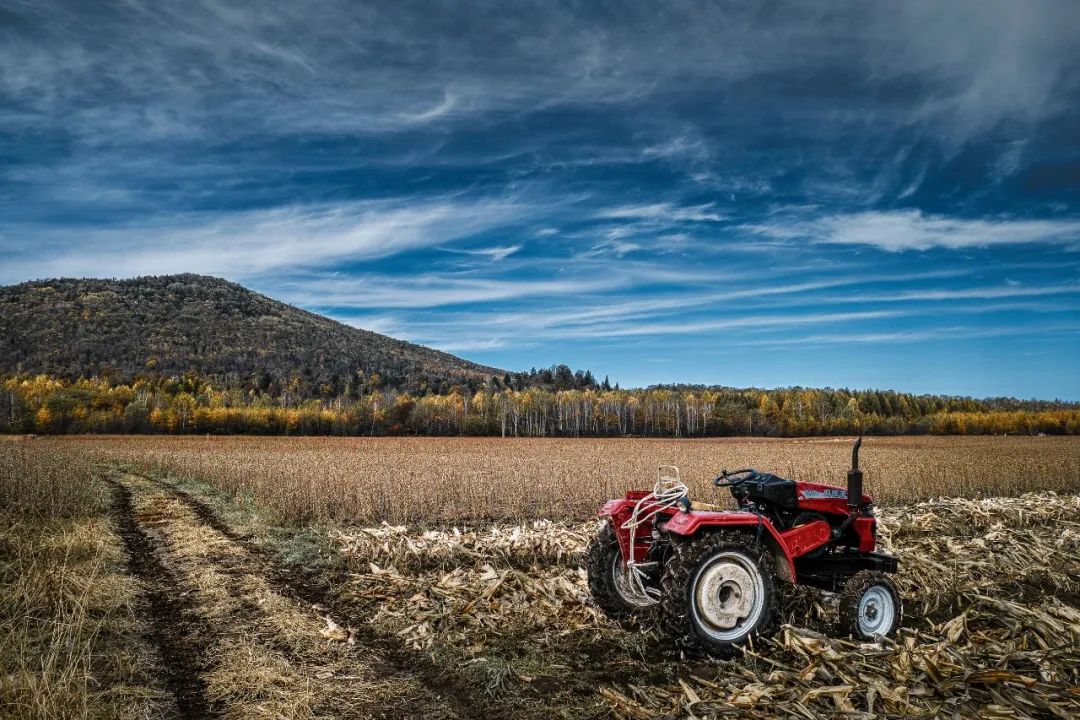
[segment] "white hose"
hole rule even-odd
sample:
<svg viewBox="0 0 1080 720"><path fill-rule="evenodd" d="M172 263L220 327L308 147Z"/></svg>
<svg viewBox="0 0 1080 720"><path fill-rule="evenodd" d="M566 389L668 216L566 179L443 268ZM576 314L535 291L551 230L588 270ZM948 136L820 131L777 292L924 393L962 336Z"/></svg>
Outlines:
<svg viewBox="0 0 1080 720"><path fill-rule="evenodd" d="M656 482L653 492L640 499L634 506L631 516L620 528L630 530L629 544L630 552L626 562L631 586L637 592L641 601L656 604L659 600L660 590L646 586L647 572L640 566L652 564L635 562L633 551L638 527L650 521L659 514L676 506L680 499L688 494L688 488L681 480L681 476L676 466L662 466L658 469ZM665 475L661 472L665 469L674 469L674 475Z"/></svg>

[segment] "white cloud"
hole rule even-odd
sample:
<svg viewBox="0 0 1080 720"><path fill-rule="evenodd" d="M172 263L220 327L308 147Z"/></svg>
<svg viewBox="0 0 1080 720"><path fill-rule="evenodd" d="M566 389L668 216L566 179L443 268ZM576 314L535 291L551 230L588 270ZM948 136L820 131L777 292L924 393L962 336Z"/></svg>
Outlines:
<svg viewBox="0 0 1080 720"><path fill-rule="evenodd" d="M731 329L761 329L783 327L794 327L811 324L840 323L896 317L907 314L901 311L876 310L874 311L838 313L821 313L743 316L718 320L688 321L676 319L661 323L600 324L576 329L562 329L559 334L564 337L619 337L653 335L692 334Z"/></svg>
<svg viewBox="0 0 1080 720"><path fill-rule="evenodd" d="M499 343L509 347L517 347L536 343L575 340L603 340L634 339L680 335L693 336L699 341L719 341L714 333L721 333L724 343L761 332L780 331L790 334L799 328L820 325L840 326L844 324L888 319L908 315L905 311L882 310L861 312L748 315L712 320L689 320L675 318L662 322L642 322L633 318L622 321L601 321L583 324L550 326L543 323L543 312L539 310L530 315L538 321L531 322L529 313L514 313L520 318L517 325L487 325L474 318L460 317L409 324L409 333L416 341L444 349L451 344L461 347L474 344Z"/></svg>
<svg viewBox="0 0 1080 720"><path fill-rule="evenodd" d="M197 213L175 216L143 225L102 228L53 229L36 234L34 246L27 249L26 242L0 237L0 249L7 257L0 272L0 281L17 281L35 277L78 276L122 277L192 271L238 279L314 266L334 261L371 260L423 247L437 246L519 220L531 212L527 206L509 201L468 201L446 199L371 201L331 205L312 205L217 214Z"/></svg>
<svg viewBox="0 0 1080 720"><path fill-rule="evenodd" d="M360 308L431 308L452 305L487 303L533 297L553 297L605 291L628 286L629 280L623 277L523 280L462 277L424 273L405 276L368 274L346 278L306 278L274 283L279 297L295 303L311 307Z"/></svg>
<svg viewBox="0 0 1080 720"><path fill-rule="evenodd" d="M399 339L408 340L409 336L405 325L399 317L368 315L369 316L339 319L339 321L356 328L390 336Z"/></svg>
<svg viewBox="0 0 1080 720"><path fill-rule="evenodd" d="M829 244L869 245L891 252L911 250L979 248L998 245L1040 243L1072 245L1080 242L1080 220L1041 219L1037 220L1005 219L968 219L929 215L915 211L879 211L830 216L814 220L778 221L745 227L753 232L781 239L807 238L816 243Z"/></svg>
<svg viewBox="0 0 1080 720"><path fill-rule="evenodd" d="M1018 3L1007 0L989 0L981 2L907 2L887 6L884 12L873 13L874 28L870 35L875 43L866 56L868 74L878 77L917 78L926 84L922 104L909 109L909 118L915 122L932 123L958 144L1003 123L1032 123L1058 112L1069 102L1062 91L1076 87L1069 65L1075 64L1075 29L1080 17L1077 5L1070 3Z"/></svg>
<svg viewBox="0 0 1080 720"><path fill-rule="evenodd" d="M642 151L642 155L647 158L676 159L704 162L708 160L708 146L702 138L679 135L649 146Z"/></svg>
<svg viewBox="0 0 1080 720"><path fill-rule="evenodd" d="M1003 287L988 287L949 289L936 289L916 290L887 295L875 295L871 294L860 296L869 301L896 301L900 302L913 301L941 301L975 299L990 299L1020 297L1036 297L1066 294L1080 293L1080 284L1023 287L1010 283Z"/></svg>
<svg viewBox="0 0 1080 720"><path fill-rule="evenodd" d="M756 340L734 339L730 345L752 347L849 344L872 344L883 343L898 344L933 341L958 341L1019 335L1045 335L1055 333L1072 333L1080 331L1080 324L1067 324L1007 326L987 328L973 328L966 326L935 327L921 330L878 332L834 333Z"/></svg>
<svg viewBox="0 0 1080 720"><path fill-rule="evenodd" d="M644 247L638 243L625 241L613 238L596 244L587 251L581 253L579 257L584 258L591 258L612 255L621 257L627 254L641 250Z"/></svg>
<svg viewBox="0 0 1080 720"><path fill-rule="evenodd" d="M447 247L441 249L452 253L484 257L493 262L498 262L516 253L523 248L523 244L517 244L510 246L499 246L486 248L466 249Z"/></svg>
<svg viewBox="0 0 1080 720"><path fill-rule="evenodd" d="M443 92L443 99L435 105L425 110L415 113L403 113L401 118L404 122L411 123L423 123L433 121L448 115L458 107L461 103L461 97L448 89Z"/></svg>
<svg viewBox="0 0 1080 720"><path fill-rule="evenodd" d="M431 346L439 350L452 353L474 351L483 351L500 349L506 347L507 343L504 339L490 338L488 339L479 339L451 340L432 343ZM515 342L515 347L521 347L521 344Z"/></svg>
<svg viewBox="0 0 1080 720"><path fill-rule="evenodd" d="M500 303L517 289L519 298L544 299L543 304L510 312L496 311L457 313L428 321L418 317L408 324L413 335L438 338L451 328L455 338L494 331L504 338L558 338L570 333L580 336L603 335L608 328L654 327L669 316L675 323L681 322L678 315L710 306L727 311L761 307L760 301L779 296L796 296L782 305L844 302L859 306L864 296L821 299L807 294L817 290L869 283L882 285L963 275L963 271L940 271L895 275L856 275L798 283L769 282L766 275L759 286L717 291L687 291L659 297L635 297L624 293L612 296L609 291L680 280L677 275L656 276L646 268L632 263L620 273L601 276L589 273L581 280L560 281L554 284L490 280L469 282L440 276L424 276L415 281L389 276L368 277L355 281L334 279L296 284L286 297L297 302L311 302L323 297L328 307L335 304L345 307L381 307L381 302L418 308L467 303ZM742 276L714 273L708 278L712 284L724 284ZM694 283L703 279L688 274L681 281ZM874 296L865 300L890 299Z"/></svg>
<svg viewBox="0 0 1080 720"><path fill-rule="evenodd" d="M1003 299L1028 297L1039 298L1060 295L1080 294L1080 284L1059 284L1057 285L1029 286L1012 285L957 288L927 288L889 293L861 292L845 295L815 295L811 297L783 298L765 305L771 308L811 304L818 305L862 305L876 303L914 303L918 302L945 303L949 312L977 311L981 308L990 309L986 304L978 304L974 307L959 305L958 301ZM1023 309L1055 306L1045 302L1034 305L1030 304L1009 306ZM879 281L871 279L872 283Z"/></svg>
<svg viewBox="0 0 1080 720"><path fill-rule="evenodd" d="M658 252L670 251L675 244L684 243L689 239L687 235L678 231L690 224L723 222L728 215L716 209L712 203L687 207L669 201L654 204L622 205L602 209L591 215L594 219L608 221L604 225L577 233L578 237L592 238L598 235L604 239L591 245L589 249L578 255L583 258L611 255L620 256L646 249Z"/></svg>
<svg viewBox="0 0 1080 720"><path fill-rule="evenodd" d="M707 204L695 206L681 206L668 202L651 204L620 206L603 210L597 213L597 217L603 219L627 219L651 221L662 223L687 222L719 222L726 218L725 214L716 210L712 204Z"/></svg>

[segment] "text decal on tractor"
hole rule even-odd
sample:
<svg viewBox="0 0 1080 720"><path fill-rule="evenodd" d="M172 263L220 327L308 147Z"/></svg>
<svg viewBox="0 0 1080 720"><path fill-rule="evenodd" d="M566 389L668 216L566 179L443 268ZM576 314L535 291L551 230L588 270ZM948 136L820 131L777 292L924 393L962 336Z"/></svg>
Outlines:
<svg viewBox="0 0 1080 720"><path fill-rule="evenodd" d="M728 488L736 502L735 510L692 501L676 467L661 466L653 491L631 490L622 498L606 502L600 510L601 528L589 547L587 559L590 590L597 605L611 618L631 625L647 607L659 606L665 626L683 643L722 653L770 634L775 628L779 582L805 585L840 594L840 626L845 632L863 640L895 634L903 616L899 595L889 575L897 570L896 558L876 552L876 524L871 497L863 493L863 474L857 463L862 437L855 440L847 488L790 480L749 468L721 473L714 485Z"/></svg>

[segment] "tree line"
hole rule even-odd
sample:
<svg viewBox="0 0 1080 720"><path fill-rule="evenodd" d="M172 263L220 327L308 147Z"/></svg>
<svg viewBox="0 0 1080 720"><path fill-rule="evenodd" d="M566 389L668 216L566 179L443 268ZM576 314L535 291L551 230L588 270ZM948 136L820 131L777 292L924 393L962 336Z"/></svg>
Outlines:
<svg viewBox="0 0 1080 720"><path fill-rule="evenodd" d="M44 375L3 377L0 381L0 433L126 433L318 435L455 435L535 437L635 437L790 436L868 434L1080 434L1080 404L995 398L983 400L868 390L792 388L769 390L690 386L660 386L642 389L621 389L579 374L561 372L530 386L524 378L492 377L483 388L456 387L445 393L419 395L382 387L378 379L369 377L350 394L312 398L301 391L299 382L281 381L276 395L254 386L221 387L191 374L176 378L148 378L126 383L103 378L84 378L73 381Z"/></svg>

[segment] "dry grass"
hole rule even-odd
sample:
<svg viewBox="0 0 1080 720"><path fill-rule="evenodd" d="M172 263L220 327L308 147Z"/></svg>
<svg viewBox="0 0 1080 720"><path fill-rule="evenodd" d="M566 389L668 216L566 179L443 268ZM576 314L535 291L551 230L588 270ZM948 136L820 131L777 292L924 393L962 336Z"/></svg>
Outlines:
<svg viewBox="0 0 1080 720"><path fill-rule="evenodd" d="M142 626L136 612L137 585L125 571L122 545L104 515L106 505L103 489L90 480L89 468L68 452L2 442L0 452L0 580L0 713L6 718L146 718L158 716L167 701L152 677L157 673L151 649L140 639Z"/></svg>
<svg viewBox="0 0 1080 720"><path fill-rule="evenodd" d="M102 509L102 490L91 478L91 468L86 451L77 444L44 440L25 440L20 437L0 436L0 512L5 512L14 517L44 519L85 516L97 513Z"/></svg>
<svg viewBox="0 0 1080 720"><path fill-rule="evenodd" d="M749 466L802 480L842 483L850 460L850 439L728 440L381 438L124 437L52 438L49 443L103 458L122 460L210 483L236 496L248 497L277 512L281 521L299 525L317 522L439 523L489 519L578 518L588 517L601 502L631 487L651 486L658 463L678 464L697 498L716 497L710 481L722 469ZM1080 437L904 437L867 439L861 455L869 489L882 506L944 496L971 497L1010 495L1039 490L1071 491L1080 488Z"/></svg>

